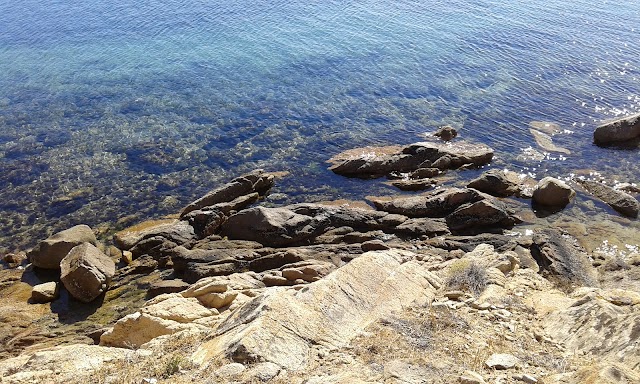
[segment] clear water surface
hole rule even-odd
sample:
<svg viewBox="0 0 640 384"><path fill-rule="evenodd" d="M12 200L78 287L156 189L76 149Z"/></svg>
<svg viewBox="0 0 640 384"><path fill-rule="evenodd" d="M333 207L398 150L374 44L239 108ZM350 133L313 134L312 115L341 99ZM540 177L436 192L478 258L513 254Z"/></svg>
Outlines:
<svg viewBox="0 0 640 384"><path fill-rule="evenodd" d="M232 0L206 1L154 0L18 1L0 0L0 251L28 246L47 234L73 224L86 223L98 228L116 227L139 219L169 214L226 179L257 167L292 172L274 191L288 195L282 202L351 198L393 191L379 182L344 179L326 170L325 160L343 150L358 146L411 143L444 123L461 128L461 137L490 145L497 153L494 166L542 175L565 176L593 168L613 179L640 182L639 151L602 149L592 145L592 133L597 121L640 110L640 2L633 0L607 1L565 0L330 1ZM553 141L573 151L571 155L548 154L542 162L523 159L524 149L537 146L528 130L530 121L555 121L563 130Z"/></svg>

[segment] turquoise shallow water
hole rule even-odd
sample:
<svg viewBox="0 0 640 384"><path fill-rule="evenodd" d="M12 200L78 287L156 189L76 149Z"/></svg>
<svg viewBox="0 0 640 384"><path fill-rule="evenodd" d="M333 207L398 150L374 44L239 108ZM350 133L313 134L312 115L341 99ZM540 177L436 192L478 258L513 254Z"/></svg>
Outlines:
<svg viewBox="0 0 640 384"><path fill-rule="evenodd" d="M95 226L112 224L123 216L148 217L170 213L230 177L256 167L292 172L275 190L289 195L283 202L362 196L393 191L379 182L343 179L328 172L324 161L340 151L357 146L408 143L443 124L455 125L465 139L487 143L498 152L494 165L543 175L566 176L580 169L596 169L616 180L640 181L638 150L618 151L592 146L592 133L597 121L640 110L640 2L628 0L616 1L553 0L542 2L511 0L399 1L166 1L92 0L81 2L0 1L0 235L3 249L25 246L52 231L82 222ZM532 120L553 121L566 131L553 140L572 151L572 155L551 155L539 163L517 158L526 147L537 147L527 128Z"/></svg>

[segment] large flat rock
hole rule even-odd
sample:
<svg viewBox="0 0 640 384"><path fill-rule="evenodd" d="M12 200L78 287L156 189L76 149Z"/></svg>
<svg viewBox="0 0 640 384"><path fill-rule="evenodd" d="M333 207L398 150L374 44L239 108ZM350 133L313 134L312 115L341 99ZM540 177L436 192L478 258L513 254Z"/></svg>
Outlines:
<svg viewBox="0 0 640 384"><path fill-rule="evenodd" d="M387 250L366 253L326 277L307 286L299 291L283 288L273 289L251 300L238 309L218 327L215 338L202 345L192 357L194 362L202 364L221 356L227 356L238 362L268 361L292 370L305 369L313 346L331 349L344 346L361 330L384 315L417 301L428 302L433 299L434 293L439 285L438 278L413 259L411 252Z"/></svg>
<svg viewBox="0 0 640 384"><path fill-rule="evenodd" d="M357 148L343 152L335 156L328 161L331 165L330 170L337 174L350 177L369 178L381 177L393 172L410 172L421 168L456 169L466 165L479 166L488 164L493 156L493 150L484 144L478 144L461 141L454 142L418 142L404 147L394 146Z"/></svg>

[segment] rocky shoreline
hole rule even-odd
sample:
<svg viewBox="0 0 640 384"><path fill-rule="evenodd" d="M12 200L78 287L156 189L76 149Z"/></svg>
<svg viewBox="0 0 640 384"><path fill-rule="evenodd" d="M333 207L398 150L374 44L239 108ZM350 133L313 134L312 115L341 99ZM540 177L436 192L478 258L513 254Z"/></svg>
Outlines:
<svg viewBox="0 0 640 384"><path fill-rule="evenodd" d="M142 223L114 234L112 241L99 241L90 227L77 225L45 239L27 253L5 255L2 286L3 318L0 382L191 382L201 380L216 382L327 383L482 383L486 382L567 383L640 383L640 256L637 225L621 240L636 239L624 252L588 249L589 222L541 226L535 219L553 216L583 195L609 206L622 227L635 221L640 209L635 184L610 185L578 177L569 180L549 177L539 180L507 170L490 169L464 185L449 185L446 174L489 165L495 153L488 146L461 141L452 127L442 127L435 140L400 146L356 148L329 159L330 170L338 175L363 179L385 178L403 193L387 196L368 196L368 203L347 201L269 206L263 201L286 172L252 171L214 189L170 218Z"/></svg>

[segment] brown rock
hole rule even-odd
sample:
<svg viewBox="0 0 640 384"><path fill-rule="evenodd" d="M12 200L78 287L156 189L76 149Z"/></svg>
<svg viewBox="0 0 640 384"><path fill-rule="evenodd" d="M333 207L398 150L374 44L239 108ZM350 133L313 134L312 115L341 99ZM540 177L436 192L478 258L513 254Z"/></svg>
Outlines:
<svg viewBox="0 0 640 384"><path fill-rule="evenodd" d="M71 250L61 263L61 280L66 288L72 296L81 301L86 302L90 302L106 291L115 272L115 265L113 261L96 247L89 243L82 243Z"/></svg>
<svg viewBox="0 0 640 384"><path fill-rule="evenodd" d="M534 202L543 206L558 207L564 207L570 203L575 196L575 192L572 188L562 181L551 177L544 177L538 184L538 185L534 191L532 197Z"/></svg>
<svg viewBox="0 0 640 384"><path fill-rule="evenodd" d="M586 180L580 180L577 182L593 195L607 204L615 210L625 216L633 218L637 218L640 210L640 204L636 198L623 191L617 190L602 183Z"/></svg>
<svg viewBox="0 0 640 384"><path fill-rule="evenodd" d="M435 136L445 141L449 141L456 137L457 135L457 130L450 126L447 125L440 127L434 135Z"/></svg>
<svg viewBox="0 0 640 384"><path fill-rule="evenodd" d="M605 123L597 127L594 133L594 143L601 146L618 143L624 144L637 139L640 138L640 113Z"/></svg>
<svg viewBox="0 0 640 384"><path fill-rule="evenodd" d="M93 232L89 226L85 225L78 225L57 233L42 241L33 249L27 255L30 262L37 267L47 269L60 269L60 264L62 260L69 252L72 248L86 242L97 246L97 240Z"/></svg>

